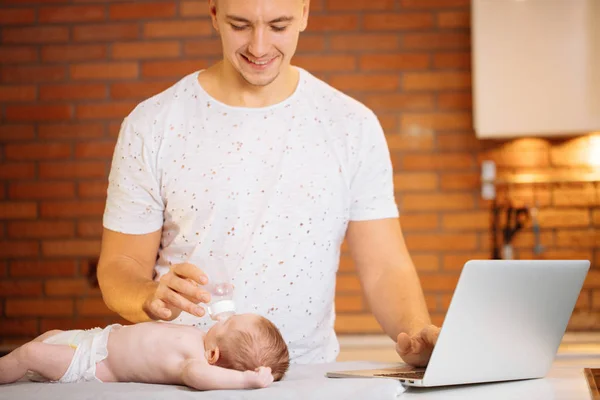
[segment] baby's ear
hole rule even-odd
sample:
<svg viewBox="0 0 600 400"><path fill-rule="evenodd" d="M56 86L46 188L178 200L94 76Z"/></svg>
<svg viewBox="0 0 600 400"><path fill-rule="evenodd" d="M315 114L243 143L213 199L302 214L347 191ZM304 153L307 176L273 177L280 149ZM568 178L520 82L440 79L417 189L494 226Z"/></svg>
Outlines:
<svg viewBox="0 0 600 400"><path fill-rule="evenodd" d="M205 352L205 356L209 364L213 365L218 361L220 354L218 346L217 346L212 349L206 350Z"/></svg>

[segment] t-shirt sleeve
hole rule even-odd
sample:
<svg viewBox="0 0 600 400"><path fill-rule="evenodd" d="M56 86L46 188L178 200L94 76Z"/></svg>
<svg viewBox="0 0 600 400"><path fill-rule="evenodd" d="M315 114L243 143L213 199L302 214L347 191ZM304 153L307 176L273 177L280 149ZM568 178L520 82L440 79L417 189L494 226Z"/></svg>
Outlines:
<svg viewBox="0 0 600 400"><path fill-rule="evenodd" d="M159 180L156 168L157 153L152 138L152 131L135 125L130 116L123 120L116 144L110 169L106 203L103 218L103 224L105 228L127 234L144 234L153 232L162 227L164 204L161 197Z"/></svg>
<svg viewBox="0 0 600 400"><path fill-rule="evenodd" d="M351 184L351 197L350 220L356 221L389 218L393 218L399 215L398 207L395 200L393 178L393 169L389 150L383 129L374 113L370 112L363 122L362 138L358 154L358 159L354 175Z"/></svg>

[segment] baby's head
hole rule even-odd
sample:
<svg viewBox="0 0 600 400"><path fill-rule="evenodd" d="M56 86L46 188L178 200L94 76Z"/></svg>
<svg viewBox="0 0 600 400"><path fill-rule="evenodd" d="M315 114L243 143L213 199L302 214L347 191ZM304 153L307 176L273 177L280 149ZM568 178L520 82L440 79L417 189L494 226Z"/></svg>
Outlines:
<svg viewBox="0 0 600 400"><path fill-rule="evenodd" d="M275 381L281 380L289 366L289 355L287 346L280 332L272 322L265 318L255 314L239 314L231 317L224 321L218 322L208 330L205 339L206 356L210 363L221 367L243 371L256 369L261 366L270 367Z"/></svg>

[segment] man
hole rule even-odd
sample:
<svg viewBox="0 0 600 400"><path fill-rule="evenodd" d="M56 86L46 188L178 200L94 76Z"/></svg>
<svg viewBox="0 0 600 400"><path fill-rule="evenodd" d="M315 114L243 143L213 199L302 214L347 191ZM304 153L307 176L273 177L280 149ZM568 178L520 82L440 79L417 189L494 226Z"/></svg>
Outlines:
<svg viewBox="0 0 600 400"><path fill-rule="evenodd" d="M307 26L310 0L209 0L212 21L222 40L223 60L205 70L189 74L167 90L142 103L123 121L111 168L98 279L107 306L132 322L162 319L179 323L212 324L199 304L211 298L202 285L220 273L228 275L235 288L234 298L239 311L263 314L277 325L289 345L291 363L333 362L340 350L334 331L334 301L336 274L342 241L346 236L366 298L385 332L397 342L396 349L405 362L418 366L426 365L440 330L430 322L419 281L401 233L394 196L391 161L383 132L375 115L367 107L325 84L306 71L290 65L300 34Z"/></svg>

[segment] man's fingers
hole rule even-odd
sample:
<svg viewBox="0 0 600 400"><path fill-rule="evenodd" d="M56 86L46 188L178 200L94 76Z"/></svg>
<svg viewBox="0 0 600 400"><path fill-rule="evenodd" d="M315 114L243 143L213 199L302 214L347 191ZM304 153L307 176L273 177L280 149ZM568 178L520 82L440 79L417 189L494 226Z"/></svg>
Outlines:
<svg viewBox="0 0 600 400"><path fill-rule="evenodd" d="M433 325L428 325L423 331L423 332L422 336L424 336L425 341L433 346L435 346L436 343L439 336L440 330L440 328Z"/></svg>
<svg viewBox="0 0 600 400"><path fill-rule="evenodd" d="M210 294L206 291L202 289L188 279L182 278L176 275L169 275L171 276L165 279L165 284L172 290L178 293L187 299L195 303L204 302L210 301Z"/></svg>
<svg viewBox="0 0 600 400"><path fill-rule="evenodd" d="M397 342L397 346L396 344L397 352L401 355L405 355L411 352L411 342L410 338L407 334L403 333L398 334Z"/></svg>
<svg viewBox="0 0 600 400"><path fill-rule="evenodd" d="M172 272L178 276L182 278L187 278L191 279L199 284L205 285L204 284L208 283L208 279L206 275L199 267L192 264L186 263L181 263L183 264L178 264L172 267Z"/></svg>
<svg viewBox="0 0 600 400"><path fill-rule="evenodd" d="M179 309L200 317L204 315L204 309L191 301L187 299L178 293L166 287L161 291L159 286L159 291L162 293L157 293L159 298L170 306L173 306Z"/></svg>
<svg viewBox="0 0 600 400"><path fill-rule="evenodd" d="M171 317L172 312L171 311L167 306L165 302L160 299L157 298L152 301L150 305L151 311L158 316L163 319L167 319Z"/></svg>

